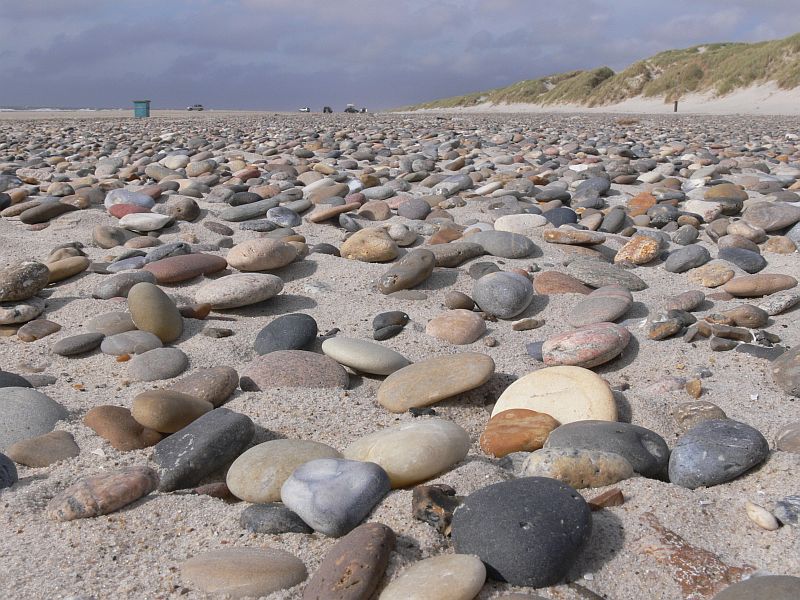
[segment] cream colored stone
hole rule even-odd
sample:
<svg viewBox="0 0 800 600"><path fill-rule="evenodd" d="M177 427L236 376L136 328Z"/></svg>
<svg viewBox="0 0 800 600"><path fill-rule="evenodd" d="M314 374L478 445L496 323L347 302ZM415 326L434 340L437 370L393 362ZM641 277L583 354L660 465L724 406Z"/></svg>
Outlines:
<svg viewBox="0 0 800 600"><path fill-rule="evenodd" d="M775 516L763 507L747 501L745 505L746 513L749 519L754 523L763 529L771 531L777 530L780 526Z"/></svg>
<svg viewBox="0 0 800 600"><path fill-rule="evenodd" d="M388 585L379 596L379 600L471 600L477 596L486 581L486 570L480 559L472 555L458 554L444 554L426 559L413 564Z"/></svg>
<svg viewBox="0 0 800 600"><path fill-rule="evenodd" d="M404 367L409 365L409 360L399 353L378 343L359 339L339 337L331 337L322 343L322 352L339 363L360 372L379 375L388 375Z"/></svg>

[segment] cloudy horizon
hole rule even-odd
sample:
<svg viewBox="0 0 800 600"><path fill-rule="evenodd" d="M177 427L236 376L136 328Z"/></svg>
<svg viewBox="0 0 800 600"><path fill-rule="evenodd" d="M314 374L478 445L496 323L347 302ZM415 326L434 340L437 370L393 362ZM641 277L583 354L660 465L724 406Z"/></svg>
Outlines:
<svg viewBox="0 0 800 600"><path fill-rule="evenodd" d="M557 3L536 0L390 1L344 0L320 2L305 0L147 0L110 2L83 0L56 3L45 0L0 0L0 56L4 85L0 93L0 106L129 107L132 99L150 98L154 108L181 108L197 103L217 109L294 110L303 105L319 111L324 104L339 112L348 102L378 110L488 89L564 71L608 66L616 70L663 50L717 42L751 42L785 37L796 32L795 0L677 0L652 6L633 0L568 0Z"/></svg>

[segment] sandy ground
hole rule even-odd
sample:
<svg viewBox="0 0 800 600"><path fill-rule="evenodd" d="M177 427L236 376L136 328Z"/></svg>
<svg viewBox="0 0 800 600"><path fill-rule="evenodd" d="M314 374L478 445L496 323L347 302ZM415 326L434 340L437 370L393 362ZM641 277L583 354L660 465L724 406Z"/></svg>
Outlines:
<svg viewBox="0 0 800 600"><path fill-rule="evenodd" d="M0 494L0 597L11 599L119 599L205 598L184 586L177 568L180 562L202 551L234 546L279 546L303 559L311 574L334 541L318 534L249 535L238 524L239 514L248 506L185 493L155 494L109 516L63 523L52 522L43 513L48 500L81 477L126 465L145 464L152 450L119 453L81 423L84 413L98 404L130 406L134 395L155 385L128 382L126 365L98 352L74 360L50 354L49 349L57 339L82 332L81 323L95 314L124 308L124 302L91 299L91 291L104 279L102 275L86 273L47 289L46 317L63 325L61 332L32 344L0 337L0 368L22 373L41 372L57 377L56 383L40 390L68 407L70 418L56 427L73 433L82 453L74 459L42 469L20 468L20 483ZM371 283L387 267L316 254L277 273L287 282L282 295L261 304L224 313L226 320L190 321L177 344L191 359L191 369L227 364L240 370L252 357L255 334L275 316L297 311L313 315L322 332L337 326L343 335L371 339L371 317L385 310L404 309L413 319L402 334L384 343L415 361L438 354L465 351L485 352L496 361L496 375L483 387L435 406L437 412L466 428L474 442L467 460L434 481L449 483L462 495L509 477L509 473L479 450L477 441L498 395L513 380L542 366L525 353L525 344L564 330L564 318L581 297L573 295L538 297L524 314L547 321L539 331L514 332L509 322L489 323L489 334L500 342L490 349L480 341L460 348L432 339L423 332L427 321L442 310L444 294L452 288L470 294L473 285L465 267L439 270L421 286L429 299L415 302L388 298L371 289ZM796 528L784 527L773 533L759 529L745 517L744 503L749 500L767 507L784 496L797 493L799 455L773 452L763 466L728 484L692 491L656 480L637 477L618 483L626 498L624 506L595 513L591 542L564 584L536 592L557 599L670 600L687 597L677 582L684 576L675 564L665 564L643 550L660 541L644 517L650 512L689 543L715 554L726 564L774 574L800 574L800 538ZM730 417L756 426L774 446L775 433L785 424L800 420L800 402L787 397L771 380L768 362L736 352L712 353L704 340L690 345L678 339L650 342L632 322L633 341L621 357L596 370L615 385L627 382L631 388L616 395L622 419L653 429L673 444L679 434L669 409L691 399L686 393L648 394L646 387L668 375L688 376L705 367L713 374L703 381L703 399L719 404ZM313 439L342 449L359 436L413 417L386 413L375 400L380 378L353 376L347 392L282 390L252 393L237 392L226 407L249 415L259 427L256 443L279 437ZM45 259L51 247L70 241L82 241L93 260L121 251L91 247L91 227L117 221L98 208L63 215L42 231L32 232L19 222L0 220L3 264L26 258ZM384 499L369 518L390 525L399 537L385 582L418 559L450 551L448 540L411 516L411 490L397 490ZM626 317L642 319L668 296L691 288L686 275L667 274L659 263L635 270L651 287L635 294L636 303ZM518 261L483 257L506 268L536 264L543 269L563 269L564 252L538 238L545 255ZM774 318L769 330L781 336L787 345L800 344L799 309ZM344 234L336 227L303 223L298 229L311 242L341 243ZM193 232L203 243L218 238L199 222L183 223L161 236L165 242L177 240L180 233ZM785 272L800 277L797 255L769 257L767 272ZM479 200L452 211L458 223L488 219ZM167 288L178 300L190 300L201 279ZM199 334L204 326L231 327L236 335L216 340ZM478 598L498 598L514 588L489 581ZM634 189L617 185L612 203L622 202ZM717 311L739 304L735 302L707 303L707 309ZM223 206L200 202L209 219ZM298 598L301 586L272 597ZM236 243L258 234L236 230ZM614 237L607 244L617 249L623 242ZM582 490L587 499L603 490Z"/></svg>

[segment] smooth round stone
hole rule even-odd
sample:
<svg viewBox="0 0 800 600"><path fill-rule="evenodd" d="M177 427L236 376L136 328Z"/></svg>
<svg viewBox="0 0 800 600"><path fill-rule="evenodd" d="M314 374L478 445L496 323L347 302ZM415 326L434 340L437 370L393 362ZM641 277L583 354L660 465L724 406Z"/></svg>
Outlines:
<svg viewBox="0 0 800 600"><path fill-rule="evenodd" d="M180 567L182 577L190 586L210 594L225 594L232 598L255 597L266 596L275 592L294 587L306 579L307 575L306 569L302 561L285 551L267 547L251 548L238 547L208 552L196 556L182 563Z"/></svg>
<svg viewBox="0 0 800 600"><path fill-rule="evenodd" d="M90 352L100 346L105 336L101 333L94 332L71 336L58 340L51 348L52 352L61 356L73 356Z"/></svg>
<svg viewBox="0 0 800 600"><path fill-rule="evenodd" d="M13 486L18 480L18 475L16 467L11 459L0 452L0 490Z"/></svg>
<svg viewBox="0 0 800 600"><path fill-rule="evenodd" d="M112 216L120 219L126 215L134 213L150 213L149 209L133 204L115 204L108 209L108 213Z"/></svg>
<svg viewBox="0 0 800 600"><path fill-rule="evenodd" d="M409 365L409 360L397 352L380 344L371 341L351 338L333 337L325 340L322 344L322 352L337 362L359 372L378 375L388 375Z"/></svg>
<svg viewBox="0 0 800 600"><path fill-rule="evenodd" d="M555 229L545 229L543 232L543 239L550 243L572 245L596 245L604 243L607 238L604 233L587 230L582 230L567 226Z"/></svg>
<svg viewBox="0 0 800 600"><path fill-rule="evenodd" d="M104 206L107 209L116 204L134 204L149 209L153 207L155 203L153 199L146 194L123 189L115 189L108 192L104 200Z"/></svg>
<svg viewBox="0 0 800 600"><path fill-rule="evenodd" d="M715 288L725 284L734 277L735 271L723 263L710 263L705 265L691 270L687 273L689 282L694 283L710 288Z"/></svg>
<svg viewBox="0 0 800 600"><path fill-rule="evenodd" d="M520 314L530 305L534 295L533 285L529 279L516 273L502 272L496 272L483 276L474 283L472 297L476 304L485 312L503 319L510 319Z"/></svg>
<svg viewBox="0 0 800 600"><path fill-rule="evenodd" d="M573 308L568 318L568 323L574 327L580 327L597 323L614 321L624 315L633 303L632 293L626 288L618 286L604 286L590 293Z"/></svg>
<svg viewBox="0 0 800 600"><path fill-rule="evenodd" d="M627 423L617 423L595 420L587 420L564 424L553 431L548 438L544 448L577 449L613 453L624 457L638 474L648 477L656 477L666 469L669 457L669 449L664 439L656 433L643 427Z"/></svg>
<svg viewBox="0 0 800 600"><path fill-rule="evenodd" d="M475 305L474 301L468 295L451 289L445 296L444 303L446 307L452 310L459 310L457 309L472 311Z"/></svg>
<svg viewBox="0 0 800 600"><path fill-rule="evenodd" d="M481 256L485 253L482 246L469 242L458 241L454 242L434 244L427 247L434 255L435 259L435 265L441 267L454 268L471 259Z"/></svg>
<svg viewBox="0 0 800 600"><path fill-rule="evenodd" d="M43 202L22 212L19 216L21 222L28 225L43 223L69 212L77 210L77 207L65 202L54 201L52 202Z"/></svg>
<svg viewBox="0 0 800 600"><path fill-rule="evenodd" d="M787 228L800 221L800 206L783 202L756 202L749 205L743 214L743 220L751 226L760 228L767 232L770 232Z"/></svg>
<svg viewBox="0 0 800 600"><path fill-rule="evenodd" d="M173 433L185 427L215 407L210 403L176 391L160 389L156 389L140 393L133 400L131 411L133 418L144 427L163 433Z"/></svg>
<svg viewBox="0 0 800 600"><path fill-rule="evenodd" d="M105 279L95 290L92 295L94 298L103 299L108 299L116 297L127 297L129 291L135 284L143 282L152 283L156 283L156 276L148 271L138 271L129 273L120 273Z"/></svg>
<svg viewBox="0 0 800 600"><path fill-rule="evenodd" d="M172 256L148 263L143 268L155 275L157 283L161 284L170 283L176 283L189 280L199 276L211 274L225 269L228 264L225 259L214 255L198 253Z"/></svg>
<svg viewBox="0 0 800 600"><path fill-rule="evenodd" d="M498 458L502 457L514 452L531 452L542 448L548 436L559 424L552 416L531 410L523 409L510 409L498 413L491 418L480 438L480 446L483 451Z"/></svg>
<svg viewBox="0 0 800 600"><path fill-rule="evenodd" d="M756 273L764 269L767 265L767 261L760 254L746 249L738 248L723 248L719 250L717 258L732 263L748 273Z"/></svg>
<svg viewBox="0 0 800 600"><path fill-rule="evenodd" d="M142 256L135 256L119 260L112 263L106 267L106 271L110 273L116 273L128 270L134 270L139 269L145 265L145 258Z"/></svg>
<svg viewBox="0 0 800 600"><path fill-rule="evenodd" d="M44 394L28 387L3 387L0 396L0 450L6 449L14 443L51 432L58 421L66 419L68 415L64 407Z"/></svg>
<svg viewBox="0 0 800 600"><path fill-rule="evenodd" d="M256 358L245 366L241 373L240 386L243 391L257 391L280 387L299 388L347 388L349 383L347 372L341 365L330 357L302 350L277 350Z"/></svg>
<svg viewBox="0 0 800 600"><path fill-rule="evenodd" d="M373 463L333 458L311 460L295 469L281 487L281 499L284 505L296 513L316 531L331 537L340 537L348 533L359 524L391 489L389 477L381 467Z"/></svg>
<svg viewBox="0 0 800 600"><path fill-rule="evenodd" d="M699 290L690 290L668 298L664 305L664 310L671 311L673 310L686 311L690 312L696 310L705 300L705 294Z"/></svg>
<svg viewBox="0 0 800 600"><path fill-rule="evenodd" d="M230 266L240 271L262 271L279 269L289 264L297 258L297 251L295 247L283 241L269 238L259 238L240 243L229 250L226 259Z"/></svg>
<svg viewBox="0 0 800 600"><path fill-rule="evenodd" d="M52 432L17 442L6 448L6 455L17 463L34 468L44 467L77 456L81 452L71 433L63 431L52 431Z"/></svg>
<svg viewBox="0 0 800 600"><path fill-rule="evenodd" d="M576 489L600 487L611 485L633 476L634 470L628 461L622 456L616 453L574 448L545 448L532 452L525 461L522 467L522 477L548 477L562 482Z"/></svg>
<svg viewBox="0 0 800 600"><path fill-rule="evenodd" d="M772 372L774 381L783 391L792 396L800 397L800 346L796 346L783 354L772 362Z"/></svg>
<svg viewBox="0 0 800 600"><path fill-rule="evenodd" d="M514 215L505 215L497 218L494 223L495 230L514 233L528 237L532 237L540 232L542 227L549 222L544 216L536 214L516 214Z"/></svg>
<svg viewBox="0 0 800 600"><path fill-rule="evenodd" d="M365 262L389 262L398 256L399 250L397 243L391 238L386 230L381 228L367 228L356 232L344 241L340 248L340 254L343 258Z"/></svg>
<svg viewBox="0 0 800 600"><path fill-rule="evenodd" d="M210 403L216 408L222 405L230 396L238 386L239 378L235 369L225 366L196 370L183 378L171 384L168 389L180 392Z"/></svg>
<svg viewBox="0 0 800 600"><path fill-rule="evenodd" d="M711 260L710 253L705 247L693 244L672 252L668 257L664 264L665 270L672 273L682 273L691 269L699 267Z"/></svg>
<svg viewBox="0 0 800 600"><path fill-rule="evenodd" d="M230 309L258 303L270 299L282 291L284 283L279 276L259 273L232 274L209 282L198 289L195 295L195 301L200 304L209 304L214 309Z"/></svg>
<svg viewBox="0 0 800 600"><path fill-rule="evenodd" d="M486 569L480 559L475 556L463 554L443 554L416 562L404 571L383 590L377 600L437 599L446 600L471 600L477 596L486 581Z"/></svg>
<svg viewBox="0 0 800 600"><path fill-rule="evenodd" d="M396 542L396 536L390 527L379 523L367 523L358 527L337 541L325 556L304 590L302 598L306 600L362 600L370 598L379 584L387 566Z"/></svg>
<svg viewBox="0 0 800 600"><path fill-rule="evenodd" d="M183 332L183 318L172 300L156 285L145 282L134 284L128 294L128 307L133 321L139 330L148 331L158 336L165 344L178 339Z"/></svg>
<svg viewBox="0 0 800 600"><path fill-rule="evenodd" d="M494 372L494 362L489 356L478 353L462 353L436 357L412 364L397 371L386 378L379 388L377 395L378 402L391 412L398 413L404 412L413 407L423 407L468 391L486 383Z"/></svg>
<svg viewBox="0 0 800 600"><path fill-rule="evenodd" d="M378 279L377 288L382 294L390 294L399 290L412 288L426 280L432 274L435 264L435 256L431 251L424 249L415 249L408 253L388 270Z"/></svg>
<svg viewBox="0 0 800 600"><path fill-rule="evenodd" d="M49 276L48 283L55 283L72 277L88 269L91 261L86 256L73 256L47 263L47 266L50 272Z"/></svg>
<svg viewBox="0 0 800 600"><path fill-rule="evenodd" d="M771 236L762 247L765 252L777 254L794 254L797 250L797 243L787 236Z"/></svg>
<svg viewBox="0 0 800 600"><path fill-rule="evenodd" d="M788 425L779 431L776 437L776 449L782 451L800 454L800 421Z"/></svg>
<svg viewBox="0 0 800 600"><path fill-rule="evenodd" d="M136 329L129 313L120 311L112 311L114 312L104 313L91 318L84 323L84 327L91 332L100 333L104 335L112 336L121 333L132 331Z"/></svg>
<svg viewBox="0 0 800 600"><path fill-rule="evenodd" d="M28 322L38 317L44 311L45 305L45 300L35 296L24 300L0 303L0 325L9 325Z"/></svg>
<svg viewBox="0 0 800 600"><path fill-rule="evenodd" d="M162 439L162 434L143 426L135 420L127 408L117 406L104 405L95 407L88 411L83 420L84 424L92 429L101 437L107 441L116 449L122 451L127 451L149 447L154 445Z"/></svg>
<svg viewBox="0 0 800 600"><path fill-rule="evenodd" d="M729 586L714 596L713 600L796 600L800 595L800 577L777 575L767 575L765 576L756 576Z"/></svg>
<svg viewBox="0 0 800 600"><path fill-rule="evenodd" d="M173 196L166 204L155 206L154 211L167 216L174 220L190 222L195 220L200 214L200 209L198 204L193 198L185 196Z"/></svg>
<svg viewBox="0 0 800 600"><path fill-rule="evenodd" d="M550 223L557 227L568 224L577 223L578 219L577 213L569 208L563 207L557 207L546 211L542 214L547 220Z"/></svg>
<svg viewBox="0 0 800 600"><path fill-rule="evenodd" d="M173 222L173 218L171 216L155 213L128 213L119 220L119 227L134 231L145 232L156 231L164 227Z"/></svg>
<svg viewBox="0 0 800 600"><path fill-rule="evenodd" d="M146 331L133 330L113 335L104 338L100 346L101 352L114 356L127 355L142 354L156 348L161 348L163 344L158 336Z"/></svg>
<svg viewBox="0 0 800 600"><path fill-rule="evenodd" d="M728 419L703 421L682 435L677 441L669 460L669 478L671 483L691 489L721 484L732 480L765 460L769 452L769 445L761 433L749 425Z"/></svg>
<svg viewBox="0 0 800 600"><path fill-rule="evenodd" d="M685 432L692 428L703 421L714 419L724 419L728 417L723 410L711 402L697 400L678 404L671 410L671 414L675 420L681 432Z"/></svg>
<svg viewBox="0 0 800 600"><path fill-rule="evenodd" d="M183 256L191 254L191 247L188 243L182 242L174 242L155 247L147 253L145 263L152 263L168 258L173 258L179 256ZM175 265L174 271L178 273L181 269L189 266L185 261L182 266L179 262L173 261L170 263L163 263ZM199 254L202 257L206 255ZM184 259L187 261L191 259Z"/></svg>
<svg viewBox="0 0 800 600"><path fill-rule="evenodd" d="M468 271L471 278L475 280L478 280L490 274L500 272L500 268L495 263L489 262L477 262L470 265Z"/></svg>
<svg viewBox="0 0 800 600"><path fill-rule="evenodd" d="M306 524L298 515L280 503L252 504L240 514L240 525L245 529L253 533L262 534L273 534L293 533L308 534L313 533L313 529Z"/></svg>
<svg viewBox="0 0 800 600"><path fill-rule="evenodd" d="M567 268L570 275L588 286L596 288L613 285L624 287L631 291L641 291L648 287L644 281L634 274L622 268L596 260L588 259L579 259L571 262Z"/></svg>
<svg viewBox="0 0 800 600"><path fill-rule="evenodd" d="M427 335L455 345L465 345L473 343L485 333L486 327L484 319L478 314L470 310L458 309L440 314L429 321L425 330Z"/></svg>
<svg viewBox="0 0 800 600"><path fill-rule="evenodd" d="M32 386L30 382L25 378L17 374L0 370L0 388L13 387L18 387L31 388Z"/></svg>
<svg viewBox="0 0 800 600"><path fill-rule="evenodd" d="M574 489L554 479L538 477L528 477L494 484L472 493L454 514L452 524L452 539L456 552L477 555L486 566L489 578L520 586L542 587L556 584L564 577L576 560L590 537L592 522L589 506Z"/></svg>
<svg viewBox="0 0 800 600"><path fill-rule="evenodd" d="M465 458L470 446L469 434L453 422L440 419L430 419L422 421L407 422L375 432L357 440L344 450L344 457L348 459L373 462L381 466L389 476L393 488L406 487L429 479L445 471Z"/></svg>
<svg viewBox="0 0 800 600"><path fill-rule="evenodd" d="M494 256L505 258L524 258L529 256L535 252L537 248L533 242L526 236L505 231L482 231L471 235L464 240L481 246L487 254Z"/></svg>
<svg viewBox="0 0 800 600"><path fill-rule="evenodd" d="M98 225L93 229L92 236L92 241L101 248L108 249L120 246L137 237L137 234L124 228Z"/></svg>
<svg viewBox="0 0 800 600"><path fill-rule="evenodd" d="M724 284L723 290L736 297L757 297L769 295L773 293L790 289L797 286L797 279L789 275L781 274L768 274L760 273L735 277Z"/></svg>
<svg viewBox="0 0 800 600"><path fill-rule="evenodd" d="M623 352L630 340L631 334L625 327L612 323L597 323L550 337L544 343L542 349L544 363L548 366L558 366L563 365L589 368L603 364L611 360Z"/></svg>
<svg viewBox="0 0 800 600"><path fill-rule="evenodd" d="M585 368L570 366L557 366L544 368L525 375L510 385L497 400L492 412L492 417L511 409L525 409L547 414L562 424L585 420L617 421L617 410L613 395L608 385L600 376Z"/></svg>
<svg viewBox="0 0 800 600"><path fill-rule="evenodd" d="M299 350L309 346L316 338L319 329L316 322L310 315L295 313L281 316L273 320L258 333L254 345L254 349L257 354L263 355L280 350Z"/></svg>
<svg viewBox="0 0 800 600"><path fill-rule="evenodd" d="M262 443L247 450L236 459L229 468L226 479L227 486L235 496L248 502L257 503L275 502L280 501L280 491L283 484L296 468L312 460L327 458L342 458L341 454L333 448L321 443L304 440L279 439Z"/></svg>
<svg viewBox="0 0 800 600"><path fill-rule="evenodd" d="M57 332L61 329L61 325L45 319L37 319L27 323L18 329L17 334L18 339L25 342L31 342L36 341L53 334Z"/></svg>
<svg viewBox="0 0 800 600"><path fill-rule="evenodd" d="M184 352L177 348L157 348L137 355L128 362L128 374L137 381L154 381L173 378L185 371L189 364L188 358Z"/></svg>
<svg viewBox="0 0 800 600"><path fill-rule="evenodd" d="M767 312L753 305L745 304L721 313L733 320L736 326L752 328L760 328L766 326L769 320L769 316Z"/></svg>
<svg viewBox="0 0 800 600"><path fill-rule="evenodd" d="M555 271L544 271L535 276L533 284L534 290L537 294L550 295L568 293L589 294L592 290L576 278L566 274Z"/></svg>
<svg viewBox="0 0 800 600"><path fill-rule="evenodd" d="M398 215L411 220L423 220L431 212L431 208L430 204L421 198L412 198L398 205L397 211Z"/></svg>

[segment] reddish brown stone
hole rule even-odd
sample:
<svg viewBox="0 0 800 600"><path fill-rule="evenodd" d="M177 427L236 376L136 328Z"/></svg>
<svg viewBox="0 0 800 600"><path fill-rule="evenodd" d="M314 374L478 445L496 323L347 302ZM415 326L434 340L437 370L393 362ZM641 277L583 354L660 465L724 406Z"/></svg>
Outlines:
<svg viewBox="0 0 800 600"><path fill-rule="evenodd" d="M135 420L127 408L117 406L103 405L92 409L84 416L84 424L92 429L99 435L106 440L116 449L122 451L129 451L153 446L163 438L162 434L144 427Z"/></svg>
<svg viewBox="0 0 800 600"><path fill-rule="evenodd" d="M593 290L575 278L569 275L555 271L545 271L535 275L533 285L536 293L546 295L569 293L588 294Z"/></svg>
<svg viewBox="0 0 800 600"><path fill-rule="evenodd" d="M337 206L325 205L321 205L308 216L308 220L314 223L318 223L335 218L339 215L353 210L357 210L361 205L357 202L353 202Z"/></svg>
<svg viewBox="0 0 800 600"><path fill-rule="evenodd" d="M122 203L120 204L115 204L108 208L108 214L117 218L121 218L128 214L152 212L148 209L139 205Z"/></svg>
<svg viewBox="0 0 800 600"><path fill-rule="evenodd" d="M659 242L653 238L641 235L638 235L634 237L619 250L614 258L614 263L628 262L637 265L642 265L652 261L659 255Z"/></svg>
<svg viewBox="0 0 800 600"><path fill-rule="evenodd" d="M609 507L620 506L624 504L624 497L622 491L618 488L612 488L612 489L605 491L586 502L592 511L597 511Z"/></svg>
<svg viewBox="0 0 800 600"><path fill-rule="evenodd" d="M531 452L542 448L550 432L560 425L551 415L526 409L511 409L500 412L490 419L484 431L480 437L480 446L483 451L498 458L517 451Z"/></svg>
<svg viewBox="0 0 800 600"><path fill-rule="evenodd" d="M144 270L149 271L156 276L157 283L174 283L184 281L223 270L227 267L227 262L224 258L208 254L196 253L165 258L145 265Z"/></svg>
<svg viewBox="0 0 800 600"><path fill-rule="evenodd" d="M628 201L629 216L633 217L646 214L648 209L656 205L658 200L653 195L648 192L642 192L636 196L635 196Z"/></svg>
<svg viewBox="0 0 800 600"><path fill-rule="evenodd" d="M448 243L459 239L463 236L460 230L452 228L443 228L432 235L428 242L431 245Z"/></svg>

